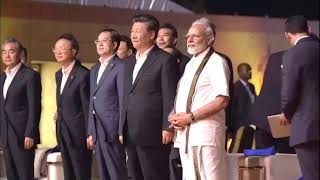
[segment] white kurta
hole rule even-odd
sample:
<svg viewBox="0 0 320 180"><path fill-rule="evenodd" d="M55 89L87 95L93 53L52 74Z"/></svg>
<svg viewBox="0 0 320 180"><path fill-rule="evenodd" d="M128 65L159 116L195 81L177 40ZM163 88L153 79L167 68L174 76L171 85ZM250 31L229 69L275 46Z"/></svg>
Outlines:
<svg viewBox="0 0 320 180"><path fill-rule="evenodd" d="M190 150L188 156L184 157L184 153L186 141L186 130L178 130L175 140L174 146L180 149L180 154L184 169L184 177L188 179L193 180L194 175L189 173L194 172L187 167L193 168L189 165L194 163L194 159L204 159L203 163L210 164L208 165L216 168L214 170L205 169L201 171L204 177L208 176L206 179L211 180L216 179L223 180L224 176L221 170L225 168L224 158L225 160L225 111L221 110L212 116L205 119L197 120L190 125L189 132L189 140L188 145ZM216 53L213 53L205 66L198 79L193 97L191 108L192 112L206 105L214 100L218 95L229 96L229 87L228 87L230 75L229 69L226 60ZM188 96L191 85L194 75L209 49L208 49L195 57L193 57L187 65L184 73L179 82L178 87L175 108L176 113L182 112L186 112L186 108ZM214 171L215 177L209 177L210 173ZM207 167L198 160L200 166ZM218 171L221 175L215 175ZM216 159L218 154L220 158ZM204 157L205 153L208 157Z"/></svg>

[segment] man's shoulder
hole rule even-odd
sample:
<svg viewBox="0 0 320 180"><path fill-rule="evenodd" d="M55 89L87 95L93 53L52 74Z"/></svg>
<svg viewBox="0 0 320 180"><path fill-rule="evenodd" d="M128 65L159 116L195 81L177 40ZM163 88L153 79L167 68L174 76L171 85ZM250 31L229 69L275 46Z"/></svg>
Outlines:
<svg viewBox="0 0 320 180"><path fill-rule="evenodd" d="M40 78L40 73L32 68L24 65L21 66L22 69L21 69L23 73L32 77L35 76L39 76Z"/></svg>
<svg viewBox="0 0 320 180"><path fill-rule="evenodd" d="M75 68L78 68L79 73L82 73L80 74L85 73L89 73L89 69L80 63L79 64L75 64Z"/></svg>
<svg viewBox="0 0 320 180"><path fill-rule="evenodd" d="M238 81L234 82L234 86L242 86L243 85L241 81L240 80L236 80Z"/></svg>
<svg viewBox="0 0 320 180"><path fill-rule="evenodd" d="M283 55L286 53L286 50L282 50L284 51L281 51L270 54L269 59L270 60L282 60Z"/></svg>

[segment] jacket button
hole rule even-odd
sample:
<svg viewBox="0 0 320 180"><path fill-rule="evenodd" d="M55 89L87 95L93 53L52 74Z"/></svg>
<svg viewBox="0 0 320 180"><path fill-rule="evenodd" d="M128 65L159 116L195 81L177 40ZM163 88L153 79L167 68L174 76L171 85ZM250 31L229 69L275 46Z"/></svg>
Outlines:
<svg viewBox="0 0 320 180"><path fill-rule="evenodd" d="M96 97L96 96L94 96L93 98L95 101Z"/></svg>

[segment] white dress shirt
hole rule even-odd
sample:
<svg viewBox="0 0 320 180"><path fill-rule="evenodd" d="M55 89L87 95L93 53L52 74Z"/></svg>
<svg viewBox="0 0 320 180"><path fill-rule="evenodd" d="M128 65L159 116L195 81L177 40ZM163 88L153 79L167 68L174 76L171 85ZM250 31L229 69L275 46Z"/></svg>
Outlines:
<svg viewBox="0 0 320 180"><path fill-rule="evenodd" d="M114 53L113 55L112 55L105 59L102 59L102 57L99 58L100 64L101 62L100 67L98 72L97 81L96 83L98 84L102 76L102 75L106 68L109 62L115 55Z"/></svg>
<svg viewBox="0 0 320 180"><path fill-rule="evenodd" d="M191 112L203 107L214 100L218 95L229 96L229 87L228 87L230 75L229 69L225 59L224 59L219 55L213 52L198 79L192 101L191 108ZM214 146L218 145L224 147L225 131L225 111L221 110L210 117L192 122L189 129L189 146ZM176 113L182 112L186 112L187 101L193 78L202 61L209 50L209 48L195 57L193 56L186 66L185 71L179 82L176 96L175 109ZM186 129L182 130L178 130L174 146L180 148L184 148L186 141Z"/></svg>
<svg viewBox="0 0 320 180"><path fill-rule="evenodd" d="M245 87L248 94L250 98L252 104L253 104L255 99L255 95L254 95L249 86L249 85L250 84L245 81L241 79L239 79L240 81L244 86Z"/></svg>
<svg viewBox="0 0 320 180"><path fill-rule="evenodd" d="M68 78L71 71L74 66L75 62L75 60L74 60L66 67L62 67L62 79L60 89L60 94L62 94L64 88Z"/></svg>
<svg viewBox="0 0 320 180"><path fill-rule="evenodd" d="M23 63L18 63L16 66L11 69L7 68L6 67L5 74L6 72L6 77L3 88L3 96L5 100L6 98L7 92L10 85L16 74L20 68L22 64Z"/></svg>
<svg viewBox="0 0 320 180"><path fill-rule="evenodd" d="M310 37L306 35L304 36L299 37L294 43L294 47L298 42L299 41L304 38L308 37Z"/></svg>
<svg viewBox="0 0 320 180"><path fill-rule="evenodd" d="M152 46L142 54L141 55L138 51L136 54L136 63L134 67L133 73L133 77L132 80L133 78L132 84L133 84L138 73L144 63L152 49L153 49L154 45Z"/></svg>

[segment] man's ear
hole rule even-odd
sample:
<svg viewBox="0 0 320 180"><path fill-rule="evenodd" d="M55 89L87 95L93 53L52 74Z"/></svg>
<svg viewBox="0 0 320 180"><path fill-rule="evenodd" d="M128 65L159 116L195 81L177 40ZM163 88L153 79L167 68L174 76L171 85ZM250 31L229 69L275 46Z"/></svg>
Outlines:
<svg viewBox="0 0 320 180"><path fill-rule="evenodd" d="M215 36L210 36L208 42L208 44L212 45L212 43L213 43L215 38L213 37Z"/></svg>
<svg viewBox="0 0 320 180"><path fill-rule="evenodd" d="M131 50L130 48L128 51L128 56L130 56L133 52L132 48Z"/></svg>
<svg viewBox="0 0 320 180"><path fill-rule="evenodd" d="M75 56L77 52L75 49L72 49L72 53L74 57Z"/></svg>
<svg viewBox="0 0 320 180"><path fill-rule="evenodd" d="M174 38L173 43L176 47L177 44L177 38Z"/></svg>
<svg viewBox="0 0 320 180"><path fill-rule="evenodd" d="M156 35L155 31L151 31L150 34L150 39L152 40L156 40Z"/></svg>
<svg viewBox="0 0 320 180"><path fill-rule="evenodd" d="M113 49L116 50L118 43L117 42L113 42Z"/></svg>

